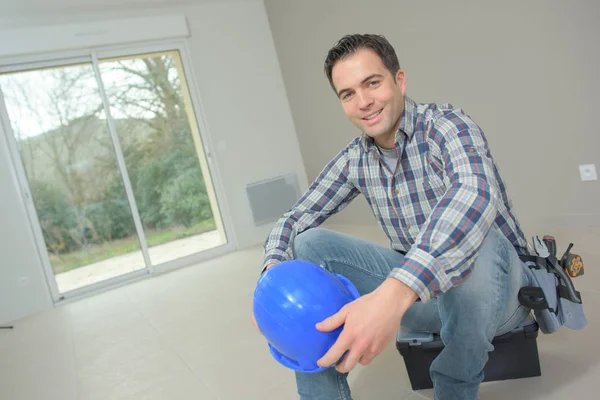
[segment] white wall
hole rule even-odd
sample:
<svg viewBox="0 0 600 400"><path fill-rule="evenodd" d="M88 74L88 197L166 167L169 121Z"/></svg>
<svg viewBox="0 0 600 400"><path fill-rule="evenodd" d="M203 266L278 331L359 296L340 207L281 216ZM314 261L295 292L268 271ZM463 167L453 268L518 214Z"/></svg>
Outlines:
<svg viewBox="0 0 600 400"><path fill-rule="evenodd" d="M192 35L189 42L198 89L203 101L210 138L216 148L214 152L239 247L246 247L263 243L271 226L254 227L245 194L245 184L287 173L296 173L303 191L308 186L279 66L263 3L247 1L210 3L153 9L140 8L101 13L91 9L95 14L73 14L67 11L45 12L43 16L36 15L12 17L3 14L0 20L0 27L18 27L169 13L185 13ZM10 164L4 138L0 138L0 186L3 192L0 198L0 255L0 324L52 307L39 259L27 221L24 207L10 172ZM27 276L31 283L26 289L20 288L17 281L20 276ZM260 269L257 259L255 266L251 261L247 267ZM94 7L104 9L99 2Z"/></svg>
<svg viewBox="0 0 600 400"><path fill-rule="evenodd" d="M15 188L16 182L9 167L8 154L5 138L0 136L0 184L2 191L0 198L0 267L0 324L7 322L28 314L51 306L51 300L41 264L27 220L26 211L20 196ZM19 277L28 277L30 285L21 287L19 284Z"/></svg>
<svg viewBox="0 0 600 400"><path fill-rule="evenodd" d="M600 107L600 47L597 42L600 37L600 2L590 0L508 0L499 2L464 0L446 1L364 0L264 0L281 66L309 180L314 179L325 164L358 133L346 118L323 73L323 62L329 48L343 35L351 33L383 33L396 48L402 68L407 72L407 93L417 102L449 102L466 110L484 129L524 227L600 225L600 182L580 182L578 164L594 163L600 168L600 137L598 133L597 112ZM335 222L372 224L373 219L365 201L361 200L342 212Z"/></svg>

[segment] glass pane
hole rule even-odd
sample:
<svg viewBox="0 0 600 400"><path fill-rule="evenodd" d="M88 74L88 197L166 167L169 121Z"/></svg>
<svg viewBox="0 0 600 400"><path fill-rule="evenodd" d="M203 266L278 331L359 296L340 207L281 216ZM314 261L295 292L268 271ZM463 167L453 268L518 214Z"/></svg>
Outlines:
<svg viewBox="0 0 600 400"><path fill-rule="evenodd" d="M123 151L148 245L151 262L156 265L224 244L226 240L214 194L194 113L178 51L164 52L100 60L100 67L102 79L109 99L110 109Z"/></svg>
<svg viewBox="0 0 600 400"><path fill-rule="evenodd" d="M121 176L119 172L92 66L88 64L80 64L0 75L0 85L29 185L58 287L62 293L134 271L145 267Z"/></svg>

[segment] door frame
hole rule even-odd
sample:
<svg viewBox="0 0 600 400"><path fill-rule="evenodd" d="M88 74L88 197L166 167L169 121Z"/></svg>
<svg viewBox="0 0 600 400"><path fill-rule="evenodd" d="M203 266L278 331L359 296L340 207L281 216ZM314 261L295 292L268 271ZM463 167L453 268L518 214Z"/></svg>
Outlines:
<svg viewBox="0 0 600 400"><path fill-rule="evenodd" d="M155 41L139 44L100 46L92 48L10 58L0 57L0 73L64 66L80 63L89 63L97 73L98 59L138 55L157 52L178 51L182 65L184 77L194 112L196 126L203 151L198 157L203 157L208 170L206 173L211 180L211 187L214 193L218 216L217 229L221 226L227 242L222 245L160 264L153 265L147 256L148 248L144 239L140 240L140 246L146 262L145 268L64 293L59 292L35 205L32 198L29 184L5 104L3 95L0 89L0 124L8 145L8 152L11 159L12 172L26 208L28 222L32 231L39 257L50 293L54 304L84 296L140 279L147 276L153 276L198 263L229 253L237 248L237 242L218 166L214 157L213 145L210 139L209 129L202 100L195 76L187 39ZM110 115L110 110L105 110L109 119L108 128L111 136L116 136ZM106 96L99 87L100 94L106 107ZM124 179L124 185L129 186L126 192L132 189L128 179ZM132 210L134 221L140 217Z"/></svg>

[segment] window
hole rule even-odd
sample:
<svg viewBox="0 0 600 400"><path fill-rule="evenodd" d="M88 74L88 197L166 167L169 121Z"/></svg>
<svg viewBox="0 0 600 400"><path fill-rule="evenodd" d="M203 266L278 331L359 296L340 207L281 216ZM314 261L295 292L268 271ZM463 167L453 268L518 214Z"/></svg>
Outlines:
<svg viewBox="0 0 600 400"><path fill-rule="evenodd" d="M121 277L149 272L154 267L223 246L227 239L199 129L197 117L184 70L180 49L132 55L47 64L25 65L0 74L0 95L4 98L6 125L10 127L9 137L23 186L29 190L37 230L54 277L57 293L62 294Z"/></svg>

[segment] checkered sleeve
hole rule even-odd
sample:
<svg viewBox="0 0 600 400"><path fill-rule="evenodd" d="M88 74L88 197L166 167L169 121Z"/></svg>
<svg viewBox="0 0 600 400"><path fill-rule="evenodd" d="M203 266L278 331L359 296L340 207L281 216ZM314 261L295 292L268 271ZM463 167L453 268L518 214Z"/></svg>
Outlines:
<svg viewBox="0 0 600 400"><path fill-rule="evenodd" d="M493 183L495 178L493 164L487 143L481 130L470 118L459 111L454 111L439 118L431 129L430 138L432 145L430 149L439 160L449 184L443 197L438 201L402 262L390 275L398 279L413 289L424 303L462 282L469 275L478 251L495 219L497 211L498 194Z"/></svg>
<svg viewBox="0 0 600 400"><path fill-rule="evenodd" d="M264 258L263 267L293 258L292 247L294 238L300 233L310 228L316 227L323 223L329 217L345 208L360 192L348 179L349 159L346 148L336 155L321 172L315 181L292 208L279 218L264 244Z"/></svg>

